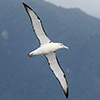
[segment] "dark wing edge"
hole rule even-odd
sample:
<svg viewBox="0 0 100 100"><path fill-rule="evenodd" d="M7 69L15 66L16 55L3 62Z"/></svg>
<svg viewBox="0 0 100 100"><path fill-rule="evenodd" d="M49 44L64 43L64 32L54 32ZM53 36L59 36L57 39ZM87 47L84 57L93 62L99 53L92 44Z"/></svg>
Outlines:
<svg viewBox="0 0 100 100"><path fill-rule="evenodd" d="M47 37L49 36L47 35L45 31L41 20L35 11L33 11L33 9L28 6L28 5L23 2L22 4L23 4L26 11L30 19L32 26L34 32L39 42L39 45L41 45L41 43L37 35L36 34L32 21L32 20L27 8L28 8L32 11L34 12L38 19L39 20L40 20L41 25L42 29ZM51 41L50 39L49 44ZM48 39L49 39L50 38L48 38Z"/></svg>
<svg viewBox="0 0 100 100"><path fill-rule="evenodd" d="M64 78L65 78L67 85L67 88L66 91L65 91L58 78L56 77L56 75L54 74L54 71L50 67L51 70L58 81L67 99L69 94L69 90L68 90L68 83L65 74L63 70L61 67L59 62L57 56L56 56L56 60L61 70L62 70L62 72L64 73ZM46 57L46 55L43 56L47 59L48 65L50 66L49 59ZM67 91L67 92L66 91Z"/></svg>
<svg viewBox="0 0 100 100"><path fill-rule="evenodd" d="M66 80L67 85L68 85L67 79L65 75L65 73L62 68L58 60L57 56L56 55L56 59L59 66L62 71L63 71L65 80ZM59 80L57 79L62 88L63 91L67 99L68 97L68 92L69 94L68 87L67 87L67 91L66 93L62 86Z"/></svg>

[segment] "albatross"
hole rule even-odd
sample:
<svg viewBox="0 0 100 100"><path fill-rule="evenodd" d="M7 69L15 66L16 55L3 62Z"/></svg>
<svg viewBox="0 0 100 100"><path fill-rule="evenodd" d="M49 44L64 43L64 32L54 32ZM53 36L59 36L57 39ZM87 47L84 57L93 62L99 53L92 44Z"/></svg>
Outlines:
<svg viewBox="0 0 100 100"><path fill-rule="evenodd" d="M29 53L28 54L29 58L30 57L38 55L44 55L47 60L50 67L53 73L60 84L63 91L66 97L67 99L68 97L68 85L67 80L65 74L60 65L57 58L56 54L56 50L63 48L69 49L69 48L61 43L55 43L50 40L47 35L43 27L42 22L38 15L37 16L36 12L33 11L29 6L24 3L23 4L25 9L28 14L29 17L33 28L35 34L39 42L40 47L33 51Z"/></svg>

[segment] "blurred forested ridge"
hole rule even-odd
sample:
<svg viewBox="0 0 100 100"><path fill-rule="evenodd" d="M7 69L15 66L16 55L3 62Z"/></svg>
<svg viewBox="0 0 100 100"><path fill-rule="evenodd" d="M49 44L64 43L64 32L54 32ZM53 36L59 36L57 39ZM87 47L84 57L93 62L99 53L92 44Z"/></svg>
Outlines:
<svg viewBox="0 0 100 100"><path fill-rule="evenodd" d="M39 46L38 41L35 36L33 32L31 24L28 16L22 4L24 2L29 5L32 9L36 11L36 12L42 20L43 26L49 37L52 41L57 42L61 42L66 45L71 49L67 50L63 49L57 51L57 55L60 63L62 67L65 72L69 86L69 96L68 100L100 100L100 43L100 20L88 15L84 12L77 8L69 9L65 9L61 7L58 7L49 3L45 2L42 0L0 0L0 100L56 100L64 100L66 99L59 84L54 76L47 63L46 59L42 56L36 56L31 58L27 57L27 53Z"/></svg>

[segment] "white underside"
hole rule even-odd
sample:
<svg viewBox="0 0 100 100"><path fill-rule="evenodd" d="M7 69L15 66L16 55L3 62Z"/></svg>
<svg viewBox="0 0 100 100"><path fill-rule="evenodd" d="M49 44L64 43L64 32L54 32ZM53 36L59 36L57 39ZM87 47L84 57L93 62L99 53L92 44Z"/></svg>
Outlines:
<svg viewBox="0 0 100 100"><path fill-rule="evenodd" d="M41 46L35 50L29 53L31 56L40 55L42 55L50 53L55 51L61 48L59 47L58 43L52 43L54 42L50 43L49 43Z"/></svg>

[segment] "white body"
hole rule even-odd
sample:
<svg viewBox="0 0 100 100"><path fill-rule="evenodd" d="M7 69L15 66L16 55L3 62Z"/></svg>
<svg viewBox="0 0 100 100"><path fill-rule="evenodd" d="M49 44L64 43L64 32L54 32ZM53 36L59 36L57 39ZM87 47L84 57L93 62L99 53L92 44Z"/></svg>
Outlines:
<svg viewBox="0 0 100 100"><path fill-rule="evenodd" d="M47 44L41 46L35 50L29 53L30 56L38 55L42 55L50 53L55 51L63 47L59 45L62 45L58 43L52 43L54 42Z"/></svg>

